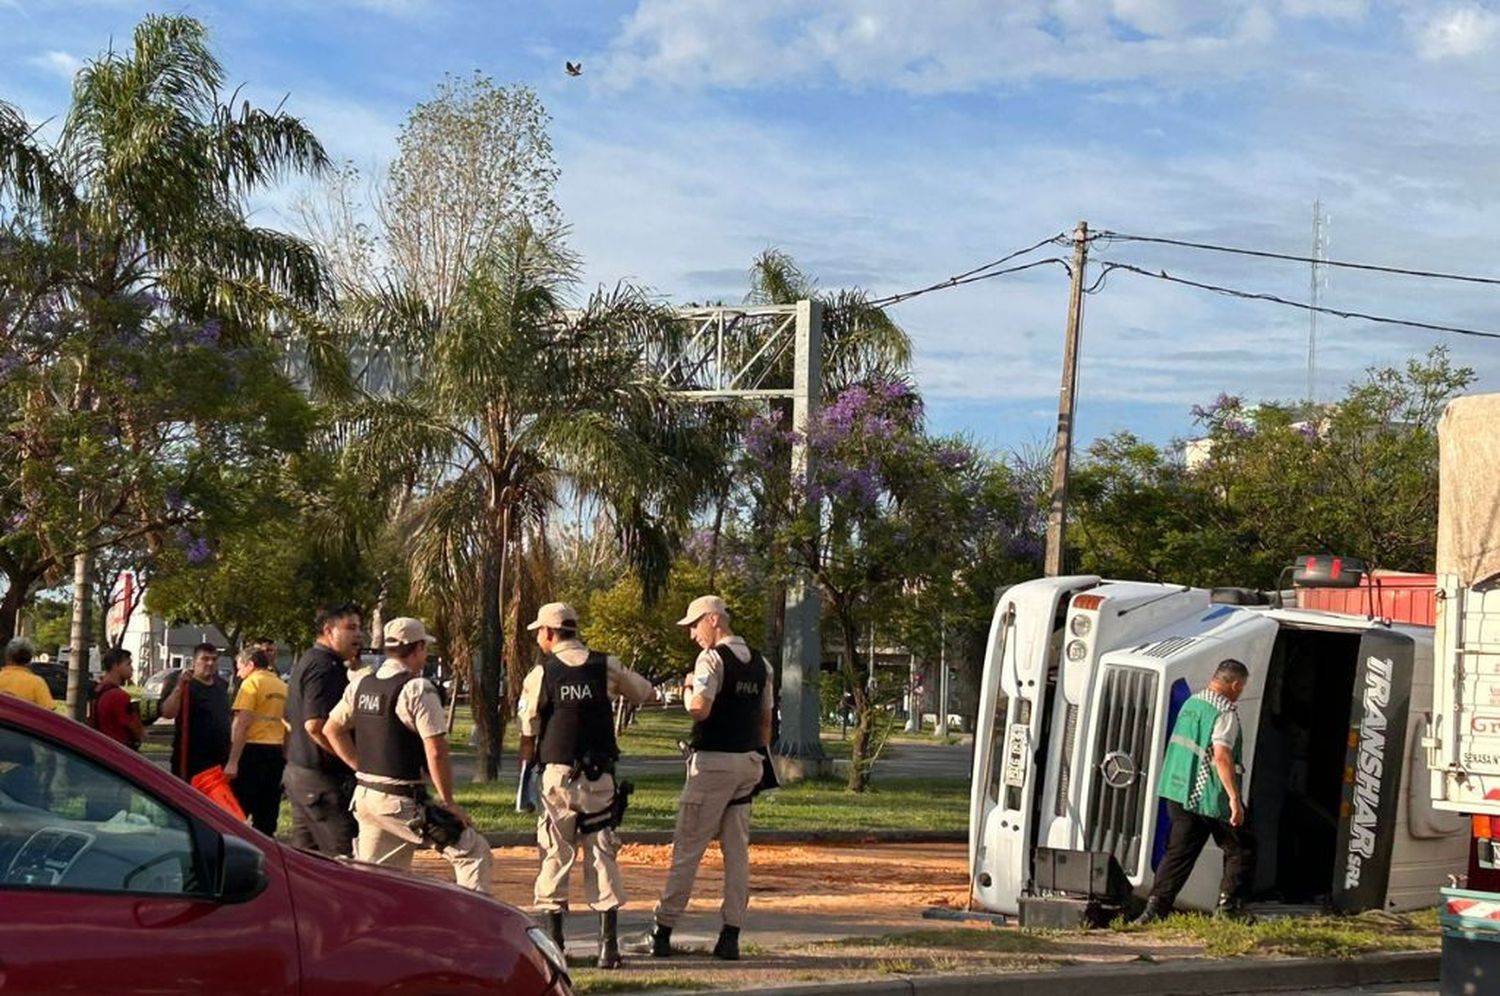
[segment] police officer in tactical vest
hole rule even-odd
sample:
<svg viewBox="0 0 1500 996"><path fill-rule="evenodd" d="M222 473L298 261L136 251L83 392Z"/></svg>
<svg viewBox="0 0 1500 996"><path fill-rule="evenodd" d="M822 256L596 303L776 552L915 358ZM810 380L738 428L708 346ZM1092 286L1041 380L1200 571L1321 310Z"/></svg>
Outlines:
<svg viewBox="0 0 1500 996"><path fill-rule="evenodd" d="M761 780L772 727L773 673L765 659L731 630L729 610L719 596L708 595L694 599L680 623L702 650L685 682L684 703L694 720L686 777L677 815L670 869L649 935L637 944L657 958L671 955L671 932L686 909L701 859L709 842L717 835L724 864L722 927L712 954L727 961L739 959L739 935L749 898L749 834L751 802Z"/></svg>
<svg viewBox="0 0 1500 996"><path fill-rule="evenodd" d="M446 715L435 686L422 676L431 640L420 620L398 617L385 626L383 643L386 659L377 670L350 684L323 728L336 752L356 773L353 807L359 830L354 853L359 860L409 870L417 847L431 846L453 865L458 885L488 894L491 886L491 853L488 843L473 827L453 796L453 778L447 739ZM423 780L424 770L429 776L440 801L431 803Z"/></svg>
<svg viewBox="0 0 1500 996"><path fill-rule="evenodd" d="M542 764L538 839L543 855L535 886L535 902L559 948L563 947L569 873L577 860L582 859L585 901L600 914L598 968L611 969L621 965L617 929L617 910L626 900L616 859L619 847L615 768L618 756L611 699L619 695L638 705L657 699L656 690L647 679L621 665L616 658L588 648L579 638L576 611L564 602L543 605L529 626L544 657L525 679L519 709L522 760Z"/></svg>
<svg viewBox="0 0 1500 996"><path fill-rule="evenodd" d="M1186 700L1168 741L1158 794L1166 800L1170 827L1167 849L1156 871L1153 888L1137 924L1149 923L1171 914L1176 896L1186 882L1207 840L1212 837L1223 852L1224 860L1217 914L1224 916L1242 916L1246 889L1253 876L1254 852L1240 789L1242 769L1242 732L1236 705L1248 681L1248 668L1236 659L1224 659L1218 666L1207 688Z"/></svg>

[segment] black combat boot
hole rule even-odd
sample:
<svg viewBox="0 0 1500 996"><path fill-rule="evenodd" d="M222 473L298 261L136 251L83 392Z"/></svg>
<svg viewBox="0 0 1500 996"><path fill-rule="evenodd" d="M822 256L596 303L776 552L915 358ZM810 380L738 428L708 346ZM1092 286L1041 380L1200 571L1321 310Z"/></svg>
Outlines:
<svg viewBox="0 0 1500 996"><path fill-rule="evenodd" d="M1254 921L1254 917L1246 908L1241 899L1228 893L1220 893L1214 915L1218 918L1235 920L1245 923L1250 923Z"/></svg>
<svg viewBox="0 0 1500 996"><path fill-rule="evenodd" d="M564 950L564 926L565 910L549 910L544 912L547 932L560 950Z"/></svg>
<svg viewBox="0 0 1500 996"><path fill-rule="evenodd" d="M1162 902L1158 897L1153 895L1148 898L1142 913L1131 922L1134 926L1144 926L1164 919L1170 915L1172 911L1171 906Z"/></svg>
<svg viewBox="0 0 1500 996"><path fill-rule="evenodd" d="M600 969L617 969L622 965L617 934L617 908L599 913L599 952L596 965Z"/></svg>
<svg viewBox="0 0 1500 996"><path fill-rule="evenodd" d="M652 928L628 940L624 946L625 951L635 954L647 954L657 958L671 957L670 939L673 928L655 922Z"/></svg>
<svg viewBox="0 0 1500 996"><path fill-rule="evenodd" d="M739 938L740 928L724 924L721 929L717 942L712 952L715 957L724 960L739 960Z"/></svg>
<svg viewBox="0 0 1500 996"><path fill-rule="evenodd" d="M673 928L656 922L648 935L651 943L651 956L657 958L663 958L670 957L672 953L670 940Z"/></svg>

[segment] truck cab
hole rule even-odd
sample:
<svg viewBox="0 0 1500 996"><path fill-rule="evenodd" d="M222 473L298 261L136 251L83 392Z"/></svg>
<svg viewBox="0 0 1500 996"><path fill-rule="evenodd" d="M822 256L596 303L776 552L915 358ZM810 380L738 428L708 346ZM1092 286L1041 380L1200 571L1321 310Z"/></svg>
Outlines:
<svg viewBox="0 0 1500 996"><path fill-rule="evenodd" d="M1462 824L1428 802L1419 731L1431 702L1432 630L1347 615L1274 607L1257 592L1073 576L1034 580L1008 589L995 610L981 687L971 806L970 854L976 900L990 911L1021 915L1023 923L1053 926L1129 913L1148 892L1165 847L1169 820L1156 792L1166 743L1183 702L1205 686L1220 661L1231 657L1248 665L1251 679L1238 705L1244 736L1243 790L1257 851L1253 900L1347 912L1429 906L1466 845ZM1176 902L1180 908L1211 910L1217 898L1221 856L1211 843Z"/></svg>

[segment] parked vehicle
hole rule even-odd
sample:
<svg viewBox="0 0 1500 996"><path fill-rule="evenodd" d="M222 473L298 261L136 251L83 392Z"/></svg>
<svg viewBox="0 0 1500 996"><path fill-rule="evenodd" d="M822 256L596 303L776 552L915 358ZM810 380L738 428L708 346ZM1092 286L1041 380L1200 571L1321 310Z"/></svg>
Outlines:
<svg viewBox="0 0 1500 996"><path fill-rule="evenodd" d="M571 990L560 951L523 913L490 898L437 881L298 851L260 834L138 755L79 723L0 695L0 904L6 929L0 932L0 980L7 995L70 992L126 994L268 993L411 994L495 994L567 996Z"/></svg>
<svg viewBox="0 0 1500 996"><path fill-rule="evenodd" d="M1075 576L1033 580L1008 589L996 608L982 682L971 805L970 856L974 873L973 895L985 907L1039 925L1085 922L1128 912L1148 893L1165 846L1168 821L1156 791L1166 744L1181 706L1228 656L1247 664L1251 679L1238 707L1243 730L1244 790L1258 851L1253 893L1257 899L1348 912L1430 906L1468 847L1464 825L1428 800L1421 728L1432 699L1433 629L1333 613L1274 607L1259 593ZM1222 855L1211 843L1176 902L1182 908L1210 910L1216 902Z"/></svg>
<svg viewBox="0 0 1500 996"><path fill-rule="evenodd" d="M1468 860L1456 860L1451 869L1456 880L1464 869L1464 888L1443 889L1441 993L1489 993L1500 970L1500 799L1500 522L1496 521L1497 496L1495 430L1500 421L1500 394L1461 397L1449 403L1438 428L1440 463L1433 706L1424 742L1429 773L1427 791L1437 807L1458 814L1472 814Z"/></svg>
<svg viewBox="0 0 1500 996"><path fill-rule="evenodd" d="M49 692L55 700L61 701L66 698L68 681L68 671L66 666L62 664L49 662L33 661L30 666L32 671L44 679L48 687Z"/></svg>

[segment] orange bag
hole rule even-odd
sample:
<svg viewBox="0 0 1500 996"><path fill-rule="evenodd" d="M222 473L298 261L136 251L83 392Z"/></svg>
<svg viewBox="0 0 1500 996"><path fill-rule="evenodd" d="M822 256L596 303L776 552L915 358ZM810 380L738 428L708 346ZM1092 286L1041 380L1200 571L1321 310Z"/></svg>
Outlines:
<svg viewBox="0 0 1500 996"><path fill-rule="evenodd" d="M246 814L237 799L221 765L215 765L194 775L190 782L191 786L201 792L221 808L242 821L246 819Z"/></svg>

